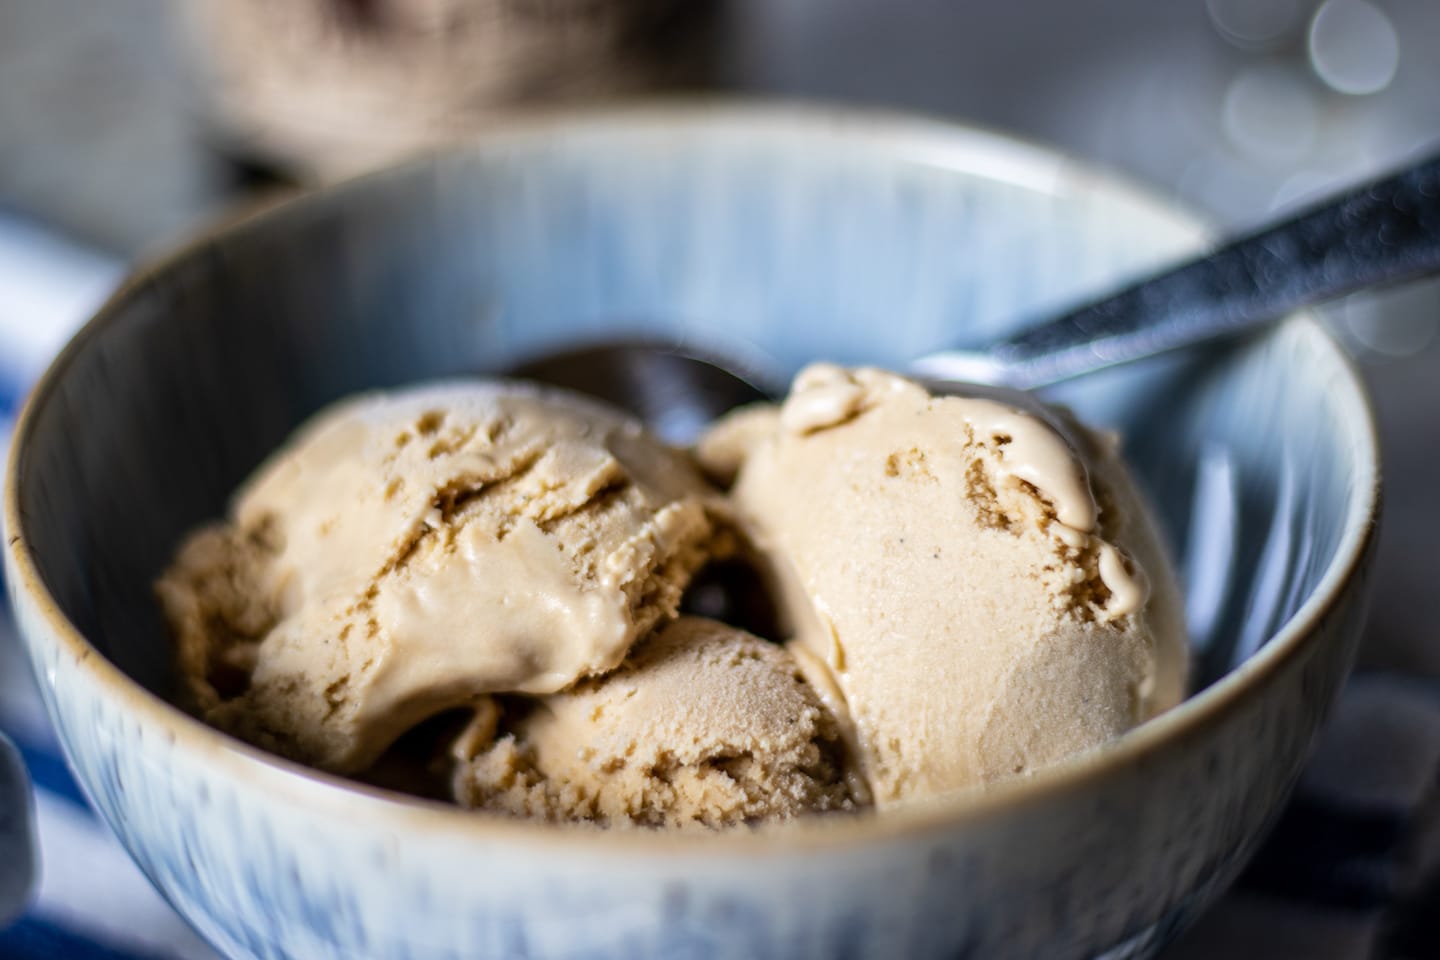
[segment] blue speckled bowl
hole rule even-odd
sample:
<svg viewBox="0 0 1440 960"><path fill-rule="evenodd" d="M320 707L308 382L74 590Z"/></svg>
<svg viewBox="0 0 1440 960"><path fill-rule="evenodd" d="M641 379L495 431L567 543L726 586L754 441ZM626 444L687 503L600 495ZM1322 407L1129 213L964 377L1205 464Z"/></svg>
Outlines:
<svg viewBox="0 0 1440 960"><path fill-rule="evenodd" d="M715 343L781 374L814 357L892 364L951 342L976 344L1020 319L1196 247L1202 231L1190 216L1043 152L965 129L861 114L734 108L670 108L546 123L284 205L203 240L136 278L67 349L35 392L16 432L5 505L9 586L50 710L81 783L147 874L198 930L230 955L252 957L1061 957L1146 955L1233 876L1289 789L1354 652L1377 505L1377 445L1360 385L1335 346L1310 319L1297 319L1244 345L1189 354L1072 384L1062 396L1089 417L1121 429L1183 562L1204 690L1095 759L1002 787L978 802L709 837L574 830L495 820L363 788L286 763L208 729L166 703L170 654L148 587L187 528L219 513L230 490L309 411L351 390L501 368L536 352L626 330Z"/></svg>

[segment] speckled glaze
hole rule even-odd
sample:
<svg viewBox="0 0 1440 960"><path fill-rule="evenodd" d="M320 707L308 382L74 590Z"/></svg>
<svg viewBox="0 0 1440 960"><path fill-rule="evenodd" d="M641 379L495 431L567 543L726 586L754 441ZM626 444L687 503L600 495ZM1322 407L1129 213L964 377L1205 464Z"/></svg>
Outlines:
<svg viewBox="0 0 1440 960"><path fill-rule="evenodd" d="M710 344L780 375L815 357L893 365L938 346L975 344L1020 319L1195 248L1203 232L1191 217L1043 152L988 135L922 121L801 109L690 106L550 121L267 211L203 240L136 278L68 348L36 391L17 430L5 499L7 581L49 708L80 781L147 875L204 936L233 957L1138 957L1150 954L1234 875L1288 791L1353 656L1377 505L1376 443L1364 396L1340 353L1314 322L1299 317L1259 339L1094 376L1057 394L1086 416L1119 429L1184 564L1205 689L1097 757L971 798L885 817L838 818L719 837L569 830L500 821L365 789L287 764L206 728L165 703L169 652L148 587L185 529L219 513L232 487L309 411L351 390L506 367L538 351L619 332L664 334Z"/></svg>

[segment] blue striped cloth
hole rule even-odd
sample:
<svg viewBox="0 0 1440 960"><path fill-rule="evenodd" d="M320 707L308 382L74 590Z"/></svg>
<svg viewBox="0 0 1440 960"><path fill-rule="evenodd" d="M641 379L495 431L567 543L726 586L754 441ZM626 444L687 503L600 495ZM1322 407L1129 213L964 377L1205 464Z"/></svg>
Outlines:
<svg viewBox="0 0 1440 960"><path fill-rule="evenodd" d="M1305 958L1336 960L1440 958L1440 688L1433 681L1383 674L1360 674L1352 680L1292 803L1269 840L1235 888L1162 956L1166 960ZM0 932L0 958L102 960L215 957L214 953L169 909L95 816L60 755L7 618L0 618L0 730L18 746L33 783L42 875L28 911ZM0 434L4 431L22 392L64 338L118 280L120 266L36 229L0 218Z"/></svg>

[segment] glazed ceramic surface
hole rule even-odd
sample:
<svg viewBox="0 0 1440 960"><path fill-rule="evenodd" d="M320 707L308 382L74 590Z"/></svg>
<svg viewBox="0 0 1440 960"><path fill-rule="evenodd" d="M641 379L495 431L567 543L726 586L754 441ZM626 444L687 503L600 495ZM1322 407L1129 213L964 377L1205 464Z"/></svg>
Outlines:
<svg viewBox="0 0 1440 960"><path fill-rule="evenodd" d="M9 588L57 729L84 788L153 882L204 935L234 957L1122 957L1148 954L1234 875L1288 791L1349 663L1358 634L1377 497L1376 441L1357 379L1316 323L1297 318L1261 338L1091 377L1056 394L1091 419L1120 431L1181 561L1197 651L1198 694L1094 759L934 808L710 837L560 829L488 818L358 787L290 765L212 731L167 705L170 653L149 588L185 530L221 513L230 490L310 411L350 391L504 368L541 351L629 332L706 344L779 376L814 358L895 365L940 346L977 344L1025 318L1195 249L1203 233L1192 217L1040 151L987 135L918 121L813 111L729 107L643 111L541 124L268 211L207 238L134 280L66 351L37 390L17 432L6 501Z"/></svg>

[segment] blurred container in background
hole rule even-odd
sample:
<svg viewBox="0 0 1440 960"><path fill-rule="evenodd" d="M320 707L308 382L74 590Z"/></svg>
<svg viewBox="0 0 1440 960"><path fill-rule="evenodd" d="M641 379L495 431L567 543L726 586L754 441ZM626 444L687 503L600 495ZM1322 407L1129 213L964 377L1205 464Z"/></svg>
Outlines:
<svg viewBox="0 0 1440 960"><path fill-rule="evenodd" d="M474 134L515 112L693 87L713 79L716 0L207 0L179 4L188 21L197 65L209 80L220 127L237 148L276 163L309 180L366 170L426 147Z"/></svg>

